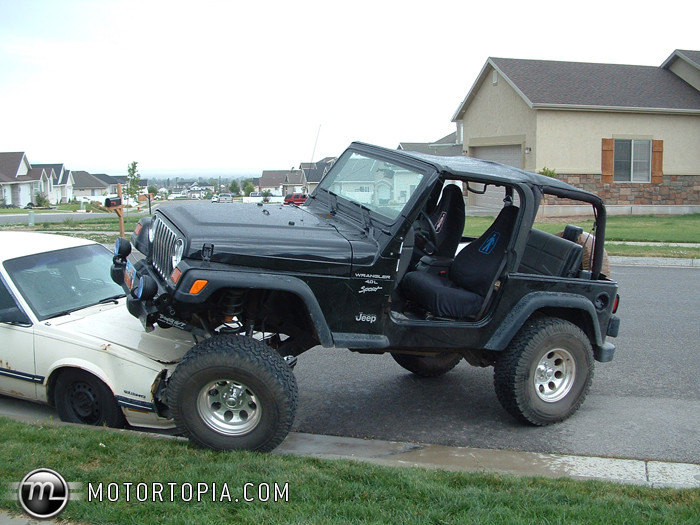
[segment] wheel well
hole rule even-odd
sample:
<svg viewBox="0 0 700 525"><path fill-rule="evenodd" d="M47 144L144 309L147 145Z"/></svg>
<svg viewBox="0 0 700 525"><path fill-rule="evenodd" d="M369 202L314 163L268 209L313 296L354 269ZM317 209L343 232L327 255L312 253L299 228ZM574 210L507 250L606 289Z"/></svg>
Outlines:
<svg viewBox="0 0 700 525"><path fill-rule="evenodd" d="M545 316L563 319L570 322L578 327L585 333L591 344L595 345L596 339L595 328L589 314L582 310L574 308L550 307L546 307L538 310L531 315L534 316Z"/></svg>
<svg viewBox="0 0 700 525"><path fill-rule="evenodd" d="M78 366L62 366L52 371L47 381L47 401L50 406L55 407L55 385L58 378L64 373L70 370L76 370L94 377L106 385L109 390L114 394L113 390L108 383L98 376L90 371Z"/></svg>
<svg viewBox="0 0 700 525"><path fill-rule="evenodd" d="M220 311L224 306L228 315L242 316L246 322L252 321L256 331L282 333L318 344L319 337L308 308L300 296L292 292L281 290L255 288L246 290L238 289L221 289L212 300L212 304Z"/></svg>

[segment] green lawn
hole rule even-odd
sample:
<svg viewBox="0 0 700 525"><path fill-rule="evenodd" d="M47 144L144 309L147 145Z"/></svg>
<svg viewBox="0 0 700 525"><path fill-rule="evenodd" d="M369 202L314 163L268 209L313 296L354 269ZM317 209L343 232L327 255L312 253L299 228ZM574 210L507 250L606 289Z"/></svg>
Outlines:
<svg viewBox="0 0 700 525"><path fill-rule="evenodd" d="M506 524L548 523L553 524L696 524L700 506L700 490L653 489L609 483L526 478L503 475L460 473L412 468L389 468L342 460L332 461L309 458L245 452L218 453L194 448L185 442L75 427L58 427L50 424L28 425L0 417L0 480L0 507L20 513L19 503L8 499L9 482L19 482L29 471L43 466L57 471L69 482L83 482L83 500L70 502L60 518L87 523L242 524L330 523L445 524L453 523ZM176 489L165 489L162 502L149 488L148 501L138 501L136 483L177 483ZM108 483L116 483L120 489L118 501L88 501L90 483L94 492L101 481L105 500ZM182 487L191 484L196 492L198 482L208 485L202 502L182 500ZM258 488L264 497L270 487L269 501L259 501ZM225 484L231 500L220 498ZM212 501L214 482L218 501ZM280 500L274 501L275 483ZM126 501L126 491L131 490L130 503ZM256 500L244 502L245 495ZM125 483L135 484L129 490Z"/></svg>
<svg viewBox="0 0 700 525"><path fill-rule="evenodd" d="M606 240L619 241L661 242L674 243L700 243L700 214L693 214L689 215L661 216L608 216L606 223ZM536 222L534 227L550 233L561 232L566 224L575 224L590 232L593 224L593 220L578 220L569 218L558 221ZM465 235L476 236L484 232L493 221L493 217L470 217L466 219Z"/></svg>
<svg viewBox="0 0 700 525"><path fill-rule="evenodd" d="M670 216L608 216L606 231L606 241L681 243L700 243L700 214ZM38 215L34 227L14 224L2 225L0 229L14 229L49 231L71 235L71 231L88 231L97 233L77 233L72 235L84 237L110 245L116 240L118 228L117 216L86 220L77 215L69 215L62 223L41 223ZM651 246L632 246L607 244L606 249L610 255L685 258L700 258L700 248L692 247ZM592 228L592 220L563 219L559 221L536 222L535 227L550 233L561 232L567 224L576 224L590 232ZM477 236L484 232L493 221L494 217L474 217L470 216L466 218L465 235ZM129 235L138 222L138 217L130 216L128 210L125 217L125 232Z"/></svg>

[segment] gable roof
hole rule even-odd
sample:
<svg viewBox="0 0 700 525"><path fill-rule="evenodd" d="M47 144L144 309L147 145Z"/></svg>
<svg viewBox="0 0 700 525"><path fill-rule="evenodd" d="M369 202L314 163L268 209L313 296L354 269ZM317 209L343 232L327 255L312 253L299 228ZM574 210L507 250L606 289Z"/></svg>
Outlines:
<svg viewBox="0 0 700 525"><path fill-rule="evenodd" d="M75 190L92 189L105 189L110 185L107 183L102 181L86 171L72 171L73 181L73 186Z"/></svg>
<svg viewBox="0 0 700 525"><path fill-rule="evenodd" d="M319 183L323 177L337 159L336 157L325 157L319 161L307 163L301 163L300 166L304 173L307 183Z"/></svg>
<svg viewBox="0 0 700 525"><path fill-rule="evenodd" d="M26 174L22 175L18 175L14 180L16 182L22 182L20 183L28 182L32 182L41 181L45 176L48 180L48 175L47 171L43 168L31 167Z"/></svg>
<svg viewBox="0 0 700 525"><path fill-rule="evenodd" d="M304 174L303 170L293 170L288 172L285 179L285 183L290 184L304 184Z"/></svg>
<svg viewBox="0 0 700 525"><path fill-rule="evenodd" d="M401 142L397 149L407 151L412 151L416 152L442 156L448 156L463 155L463 145L457 142L457 132L455 131L435 142L427 143Z"/></svg>
<svg viewBox="0 0 700 525"><path fill-rule="evenodd" d="M115 185L120 182L117 178L110 176L106 174L92 174L92 176L101 181L107 185Z"/></svg>
<svg viewBox="0 0 700 525"><path fill-rule="evenodd" d="M675 59L679 58L687 62L693 66L697 69L700 69L700 51L686 50L675 50L669 57L661 66L663 68L667 68Z"/></svg>
<svg viewBox="0 0 700 525"><path fill-rule="evenodd" d="M497 58L488 58L477 80L453 117L453 122L461 118L478 90L493 70L515 90L531 109L553 109L671 113L700 114L700 92L670 71L662 67L609 64Z"/></svg>
<svg viewBox="0 0 700 525"><path fill-rule="evenodd" d="M285 181L287 176L290 172L290 170L267 170L263 171L259 181L259 187L278 187L282 185Z"/></svg>
<svg viewBox="0 0 700 525"><path fill-rule="evenodd" d="M0 153L0 182L15 182L20 167L25 158L25 152L6 152Z"/></svg>

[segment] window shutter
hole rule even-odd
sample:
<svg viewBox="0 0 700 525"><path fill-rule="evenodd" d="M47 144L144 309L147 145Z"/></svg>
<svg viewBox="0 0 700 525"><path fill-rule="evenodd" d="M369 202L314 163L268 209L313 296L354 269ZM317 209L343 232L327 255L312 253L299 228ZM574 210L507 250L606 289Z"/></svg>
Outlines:
<svg viewBox="0 0 700 525"><path fill-rule="evenodd" d="M651 174L651 182L655 184L661 184L663 181L663 140L652 140L652 151Z"/></svg>
<svg viewBox="0 0 700 525"><path fill-rule="evenodd" d="M601 168L601 179L603 183L613 183L614 167L614 139L610 138L603 138L602 141Z"/></svg>

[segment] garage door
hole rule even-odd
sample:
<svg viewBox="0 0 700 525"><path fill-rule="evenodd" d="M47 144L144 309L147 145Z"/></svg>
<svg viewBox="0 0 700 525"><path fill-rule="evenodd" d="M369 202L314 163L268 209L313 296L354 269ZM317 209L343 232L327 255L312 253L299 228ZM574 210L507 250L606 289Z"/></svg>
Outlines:
<svg viewBox="0 0 700 525"><path fill-rule="evenodd" d="M471 148L472 155L476 158L498 162L519 168L522 168L522 147L519 145L489 146ZM503 202L504 192L502 188L488 188L484 195L475 195L472 203L486 211L492 211L496 213L502 208Z"/></svg>

